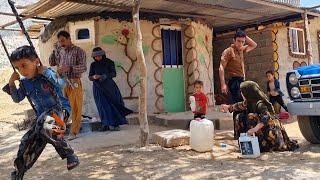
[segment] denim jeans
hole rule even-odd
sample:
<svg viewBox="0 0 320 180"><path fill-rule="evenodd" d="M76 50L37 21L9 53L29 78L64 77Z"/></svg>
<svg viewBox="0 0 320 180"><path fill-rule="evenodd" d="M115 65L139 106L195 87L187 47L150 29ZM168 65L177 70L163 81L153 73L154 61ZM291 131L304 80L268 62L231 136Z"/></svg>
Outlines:
<svg viewBox="0 0 320 180"><path fill-rule="evenodd" d="M228 82L228 88L231 96L231 100L232 104L243 101L243 99L241 95L240 86L241 83L244 82L244 78L242 77L232 77ZM242 113L238 111L235 112L233 112L234 131L234 139L238 139L240 134L237 133L236 126L236 118L237 114Z"/></svg>
<svg viewBox="0 0 320 180"><path fill-rule="evenodd" d="M243 101L243 99L241 95L240 86L241 83L244 82L244 78L242 77L232 77L228 82L228 88L230 92L231 95L231 99L233 104L239 102Z"/></svg>

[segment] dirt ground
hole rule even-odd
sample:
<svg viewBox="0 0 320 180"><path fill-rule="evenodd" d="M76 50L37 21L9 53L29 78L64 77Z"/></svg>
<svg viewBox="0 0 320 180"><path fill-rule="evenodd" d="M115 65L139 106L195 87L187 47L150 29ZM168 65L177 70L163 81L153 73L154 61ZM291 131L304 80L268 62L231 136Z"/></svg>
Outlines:
<svg viewBox="0 0 320 180"><path fill-rule="evenodd" d="M67 171L66 166L66 161L60 159L51 145L48 145L43 153L33 167L26 174L25 179L115 179L223 179L320 179L320 166L319 162L320 158L320 145L310 145L302 136L298 128L297 122L293 121L285 124L285 128L292 139L298 140L301 148L294 152L287 152L265 153L260 157L256 159L239 159L237 151L236 141L232 140L232 131L217 131L215 137L215 145L213 153L198 153L191 150L189 146L184 146L172 149L170 148L163 148L153 145L146 149L140 149L135 146L137 146L139 131L138 126L124 126L120 132L93 133L85 135L71 142L81 162L78 168L71 171ZM10 172L13 168L13 160L16 154L20 138L26 131L17 131L12 125L24 118L24 110L31 108L26 101L19 104L13 103L7 95L0 91L0 179L9 179ZM165 130L165 127L150 126L151 132ZM224 143L228 144L227 149L222 149L219 147L220 143ZM0 82L1 88L6 80L5 76L1 76Z"/></svg>

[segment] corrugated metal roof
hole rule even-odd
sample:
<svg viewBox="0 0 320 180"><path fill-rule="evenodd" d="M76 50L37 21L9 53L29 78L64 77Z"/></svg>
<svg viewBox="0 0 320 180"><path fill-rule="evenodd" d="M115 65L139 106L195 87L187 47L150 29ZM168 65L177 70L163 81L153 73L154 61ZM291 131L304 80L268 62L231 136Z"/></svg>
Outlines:
<svg viewBox="0 0 320 180"><path fill-rule="evenodd" d="M245 24L258 22L264 19L268 19L282 17L294 14L302 10L292 6L275 4L276 6L267 5L271 2L267 0L261 0L260 2L253 0L177 0L143 0L141 6L141 12L155 12L161 14L167 14L188 17L193 17L202 18L217 28L221 28L229 26ZM86 13L107 11L111 12L118 11L131 11L133 4L133 0L40 0L39 2L30 7L21 14L28 15L37 12L39 17L54 18L62 16L80 14ZM41 9L49 6L53 7L41 13Z"/></svg>

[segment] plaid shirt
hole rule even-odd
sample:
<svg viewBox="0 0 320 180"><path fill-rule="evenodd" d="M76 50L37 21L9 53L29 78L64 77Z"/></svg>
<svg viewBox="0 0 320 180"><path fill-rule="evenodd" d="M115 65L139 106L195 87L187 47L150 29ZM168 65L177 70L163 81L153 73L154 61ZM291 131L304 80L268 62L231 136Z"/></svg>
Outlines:
<svg viewBox="0 0 320 180"><path fill-rule="evenodd" d="M80 78L82 73L83 73L87 70L86 61L86 53L81 48L74 45L69 46L71 47L65 48L60 48L52 53L49 58L49 62L50 66L60 66L70 67L71 69L70 71L63 74L64 75L68 77L70 79Z"/></svg>

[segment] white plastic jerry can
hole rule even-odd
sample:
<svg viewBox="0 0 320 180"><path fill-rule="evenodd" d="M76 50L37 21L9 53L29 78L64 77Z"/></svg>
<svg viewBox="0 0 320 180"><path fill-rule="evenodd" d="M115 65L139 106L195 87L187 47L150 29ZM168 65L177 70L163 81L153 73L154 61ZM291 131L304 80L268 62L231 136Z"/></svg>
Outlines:
<svg viewBox="0 0 320 180"><path fill-rule="evenodd" d="M239 139L239 146L241 153L241 157L244 158L255 158L260 156L260 151L258 139L255 135L251 136L246 133L241 133Z"/></svg>
<svg viewBox="0 0 320 180"><path fill-rule="evenodd" d="M192 120L190 126L190 145L193 150L200 152L204 152L211 151L213 146L214 136L214 127L213 122L207 119L203 119L201 120Z"/></svg>
<svg viewBox="0 0 320 180"><path fill-rule="evenodd" d="M194 96L190 96L189 98L191 111L193 111L193 113L196 109L196 104L195 97Z"/></svg>

